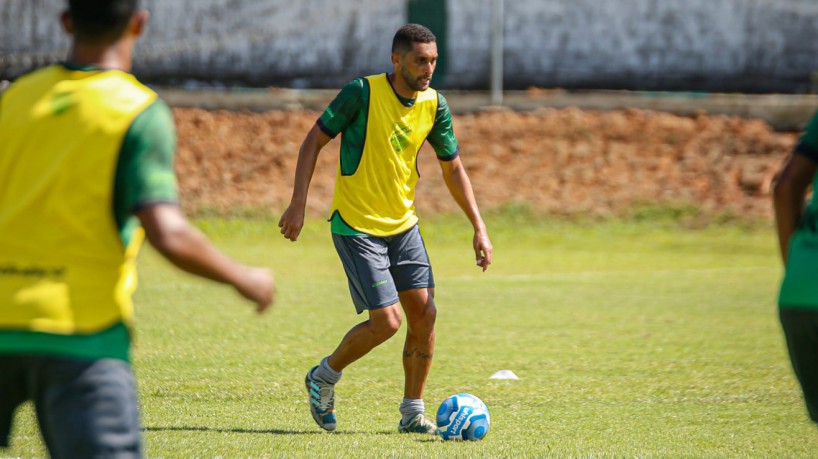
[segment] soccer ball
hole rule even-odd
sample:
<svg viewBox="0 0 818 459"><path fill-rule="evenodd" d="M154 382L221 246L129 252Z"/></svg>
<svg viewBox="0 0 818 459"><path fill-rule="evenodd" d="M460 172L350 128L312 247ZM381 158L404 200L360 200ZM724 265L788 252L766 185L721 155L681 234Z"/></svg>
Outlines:
<svg viewBox="0 0 818 459"><path fill-rule="evenodd" d="M477 397L466 393L459 393L444 400L437 412L436 420L438 427L437 432L444 440L470 440L475 441L484 438L488 432L490 425L490 413L484 402Z"/></svg>

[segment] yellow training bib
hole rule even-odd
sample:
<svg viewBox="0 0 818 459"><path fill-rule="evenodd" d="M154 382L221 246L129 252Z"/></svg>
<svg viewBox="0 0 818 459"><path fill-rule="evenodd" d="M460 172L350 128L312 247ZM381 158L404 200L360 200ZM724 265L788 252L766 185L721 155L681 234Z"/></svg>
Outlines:
<svg viewBox="0 0 818 459"><path fill-rule="evenodd" d="M391 85L386 74L366 77L370 92L365 142L359 166L352 175L344 175L339 166L336 178L332 212L338 211L344 221L356 230L376 236L387 236L402 233L416 224L418 219L414 207L416 184L418 180L417 161L418 151L434 125L438 102L437 92L430 88L419 93L413 105L409 107L402 104Z"/></svg>
<svg viewBox="0 0 818 459"><path fill-rule="evenodd" d="M134 118L156 99L156 94L127 73L116 71L74 71L56 64L21 78L2 95L0 110L0 328L63 334L84 334L97 332L121 321L129 323L133 317L132 295L136 283L134 261L143 232L135 233L128 248L123 247L113 213L114 180L119 152L126 133Z"/></svg>

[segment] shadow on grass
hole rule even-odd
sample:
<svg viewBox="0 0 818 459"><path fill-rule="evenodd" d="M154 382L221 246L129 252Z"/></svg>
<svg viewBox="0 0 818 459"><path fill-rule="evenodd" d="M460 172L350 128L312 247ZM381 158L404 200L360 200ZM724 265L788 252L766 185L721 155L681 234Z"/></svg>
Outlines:
<svg viewBox="0 0 818 459"><path fill-rule="evenodd" d="M341 431L327 432L319 430L293 430L271 429L254 429L232 428L221 428L190 426L149 426L141 428L143 432L171 432L175 431L186 432L206 432L229 433L263 434L282 435L366 435L392 435L399 432L385 431Z"/></svg>

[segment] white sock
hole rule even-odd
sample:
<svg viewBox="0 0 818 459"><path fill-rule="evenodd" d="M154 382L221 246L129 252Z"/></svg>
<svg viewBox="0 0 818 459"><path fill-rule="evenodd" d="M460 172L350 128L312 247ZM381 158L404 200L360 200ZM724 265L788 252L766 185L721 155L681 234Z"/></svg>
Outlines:
<svg viewBox="0 0 818 459"><path fill-rule="evenodd" d="M328 384L335 385L340 379L342 375L342 372L338 372L331 368L328 363L328 357L325 357L321 362L319 366L314 370L313 375L314 378L319 380Z"/></svg>
<svg viewBox="0 0 818 459"><path fill-rule="evenodd" d="M404 398L400 406L400 411L402 415L401 423L405 425L407 423L414 417L419 414L423 414L425 410L425 407L423 399L416 399Z"/></svg>

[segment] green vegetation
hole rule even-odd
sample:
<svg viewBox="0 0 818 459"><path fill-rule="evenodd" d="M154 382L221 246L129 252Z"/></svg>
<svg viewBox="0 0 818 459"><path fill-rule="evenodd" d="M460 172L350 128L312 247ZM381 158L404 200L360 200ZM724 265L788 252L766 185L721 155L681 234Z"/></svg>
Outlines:
<svg viewBox="0 0 818 459"><path fill-rule="evenodd" d="M269 314L258 318L229 288L204 282L175 270L148 248L140 259L141 283L137 298L139 325L135 355L147 456L162 457L810 457L818 450L818 436L806 413L787 356L776 314L775 297L781 271L771 224L728 220L706 225L688 210L653 209L643 209L627 220L538 219L521 208L487 215L495 247L494 265L484 274L473 263L470 228L462 216L424 220L422 227L436 271L439 314L438 345L425 401L431 413L448 394L463 391L478 395L490 406L493 423L488 437L480 443L454 443L396 433L402 391L401 334L349 368L337 390L339 429L334 435L320 431L310 417L303 388L303 373L331 350L348 327L358 321L324 221L311 221L297 244L282 239L273 219L229 220L208 217L197 224L228 253L248 262L272 266L278 279L278 304ZM20 411L12 448L3 454L25 457L44 456L30 407ZM489 376L502 369L514 370L520 380L490 380Z"/></svg>

